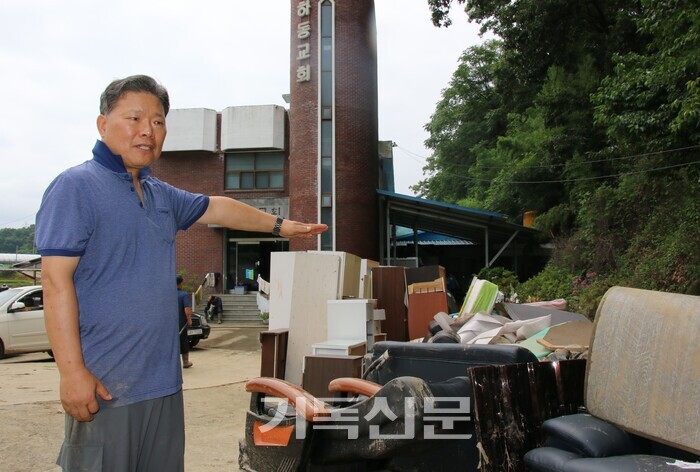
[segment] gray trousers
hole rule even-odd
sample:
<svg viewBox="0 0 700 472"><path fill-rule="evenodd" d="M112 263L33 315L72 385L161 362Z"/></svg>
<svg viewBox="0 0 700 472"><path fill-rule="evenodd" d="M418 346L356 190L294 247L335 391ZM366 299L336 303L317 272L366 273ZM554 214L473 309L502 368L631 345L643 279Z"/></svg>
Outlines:
<svg viewBox="0 0 700 472"><path fill-rule="evenodd" d="M68 472L78 471L103 472L184 472L184 411L182 391L170 396L141 402L117 408L101 408L91 422L78 422L72 417L66 414L65 425L65 438L56 463Z"/></svg>

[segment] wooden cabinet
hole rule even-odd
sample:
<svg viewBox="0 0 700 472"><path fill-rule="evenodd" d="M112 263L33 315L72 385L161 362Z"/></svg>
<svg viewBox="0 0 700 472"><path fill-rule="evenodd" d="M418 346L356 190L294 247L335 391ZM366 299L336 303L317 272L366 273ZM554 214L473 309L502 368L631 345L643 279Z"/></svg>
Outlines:
<svg viewBox="0 0 700 472"><path fill-rule="evenodd" d="M386 318L382 323L383 330L387 336L387 340L394 341L408 341L406 297L406 283L405 268L397 266L380 266L372 268L372 276L373 296L377 301L377 309L384 309Z"/></svg>
<svg viewBox="0 0 700 472"><path fill-rule="evenodd" d="M341 356L311 355L305 357L303 379L303 389L318 398L333 398L337 395L328 391L328 384L333 380L337 378L346 377L361 378L362 374L362 364L363 356Z"/></svg>
<svg viewBox="0 0 700 472"><path fill-rule="evenodd" d="M413 293L409 295L408 320L408 334L410 339L424 338L429 332L429 324L438 312L448 312L447 296L443 290L438 292L422 293Z"/></svg>
<svg viewBox="0 0 700 472"><path fill-rule="evenodd" d="M279 329L261 332L259 336L262 350L261 355L261 368L260 375L263 377L272 377L282 379L285 377L285 369L288 333L288 329Z"/></svg>
<svg viewBox="0 0 700 472"><path fill-rule="evenodd" d="M312 346L313 350L313 355L358 355L363 356L367 350L367 342L360 340L341 340L337 339L320 343L316 343Z"/></svg>

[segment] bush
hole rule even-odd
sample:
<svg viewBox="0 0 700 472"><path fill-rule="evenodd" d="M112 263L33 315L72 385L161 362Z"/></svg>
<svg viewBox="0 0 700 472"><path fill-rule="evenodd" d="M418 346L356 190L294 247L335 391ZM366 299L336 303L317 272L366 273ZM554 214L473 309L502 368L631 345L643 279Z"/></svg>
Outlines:
<svg viewBox="0 0 700 472"><path fill-rule="evenodd" d="M573 282L577 276L549 262L540 273L531 278L519 285L518 290L518 296L521 302L548 300L563 298L570 302L573 295Z"/></svg>
<svg viewBox="0 0 700 472"><path fill-rule="evenodd" d="M193 293L199 288L200 282L203 278L197 274L189 274L186 269L182 269L176 274L183 277L183 281L182 290L189 293Z"/></svg>
<svg viewBox="0 0 700 472"><path fill-rule="evenodd" d="M550 262L542 272L521 284L518 289L518 295L521 302L541 301L559 299L566 299L568 306L567 311L579 313L593 319L600 301L609 288L615 285L625 285L623 280L618 276L603 276L594 272L584 272L579 275L575 275L564 269Z"/></svg>
<svg viewBox="0 0 700 472"><path fill-rule="evenodd" d="M619 275L612 275L604 276L596 274L592 274L585 279L585 284L579 284L578 288L574 288L573 296L570 301L569 311L576 312L587 316L592 320L594 319L599 303L610 287L617 285L625 285Z"/></svg>
<svg viewBox="0 0 700 472"><path fill-rule="evenodd" d="M482 268L477 276L479 279L486 280L498 286L499 290L505 294L508 300L512 300L519 282L517 276L509 270L502 267L494 267L490 268Z"/></svg>
<svg viewBox="0 0 700 472"><path fill-rule="evenodd" d="M22 287L26 286L35 285L34 280L26 277L16 272L11 272L7 271L3 273L3 277L0 281L0 285L5 284L11 288ZM41 285L41 273L37 273L38 279L36 282L37 285Z"/></svg>

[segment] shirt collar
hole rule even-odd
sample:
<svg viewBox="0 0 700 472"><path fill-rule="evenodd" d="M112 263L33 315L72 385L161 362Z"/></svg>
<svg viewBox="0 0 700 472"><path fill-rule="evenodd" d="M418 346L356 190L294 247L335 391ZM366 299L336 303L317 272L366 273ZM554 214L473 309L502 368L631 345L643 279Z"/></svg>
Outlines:
<svg viewBox="0 0 700 472"><path fill-rule="evenodd" d="M114 154L103 141L97 140L92 152L93 152L93 160L107 169L116 173L122 173L120 174L128 173L124 165L123 160L121 155ZM140 170L138 175L140 181L142 179L150 174L152 170L150 166Z"/></svg>

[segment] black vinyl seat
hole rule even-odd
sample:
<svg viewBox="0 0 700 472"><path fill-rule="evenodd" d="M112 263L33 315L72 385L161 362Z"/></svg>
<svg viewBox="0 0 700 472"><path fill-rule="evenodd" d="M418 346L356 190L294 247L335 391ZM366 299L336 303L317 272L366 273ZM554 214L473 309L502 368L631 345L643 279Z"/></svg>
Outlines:
<svg viewBox="0 0 700 472"><path fill-rule="evenodd" d="M240 444L239 467L251 471L286 470L329 470L333 471L358 470L414 470L417 463L429 463L438 444L451 443L452 448L459 446L458 439L436 440L434 435L466 436L473 432L473 424L469 420L469 405L452 399L465 398L470 386L468 377L453 378L446 382L431 385L417 377L397 377L383 386L366 381L370 388L370 396L361 395L340 408L322 403L300 388L277 379L262 378L249 381L246 388L252 393L251 406L246 418L246 438ZM280 414L278 409L266 407L267 396L282 398L295 407L292 414ZM277 439L274 432L265 437L273 429L278 429ZM422 470L440 470L436 466ZM277 444L273 444L281 436L285 436Z"/></svg>
<svg viewBox="0 0 700 472"><path fill-rule="evenodd" d="M476 366L536 362L536 357L529 350L515 345L476 345L392 342L375 343L365 381L374 387L370 394L357 398L346 406L337 407L320 402L302 389L277 379L260 380L261 385L250 385L251 403L246 422L246 438L240 444L239 466L245 470L312 470L335 471L377 470L414 471L476 470L479 458L474 431L472 389L467 369ZM290 435L281 447L274 447L263 439L259 432L262 425L267 424L277 415L261 406L269 395L286 398L297 397L305 399L296 405L293 414L277 418L279 429ZM366 418L369 412L375 413L378 408L388 409L393 413ZM409 413L405 407L407 400L416 408ZM356 439L348 439L349 429L358 435ZM416 434L406 437L407 428L412 428ZM275 389L269 389L262 384L268 382L275 385Z"/></svg>

